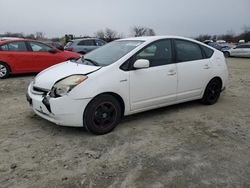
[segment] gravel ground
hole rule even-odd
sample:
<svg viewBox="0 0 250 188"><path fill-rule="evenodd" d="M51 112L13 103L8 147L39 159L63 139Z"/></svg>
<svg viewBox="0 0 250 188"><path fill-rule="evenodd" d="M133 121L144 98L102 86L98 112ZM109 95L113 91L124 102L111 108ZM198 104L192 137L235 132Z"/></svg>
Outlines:
<svg viewBox="0 0 250 188"><path fill-rule="evenodd" d="M95 136L86 132L81 128L74 128L60 127L40 118L34 114L26 102L25 95L28 84L35 75L28 75L14 76L5 80L0 80L0 187L42 187L46 188L53 187L133 187L154 187L158 188L165 187L190 187L194 188L207 187L250 187L250 59L227 58L230 74L230 84L226 91L222 93L220 100L214 106L205 106L196 101L146 112L124 118L122 122L112 133L102 136Z"/></svg>

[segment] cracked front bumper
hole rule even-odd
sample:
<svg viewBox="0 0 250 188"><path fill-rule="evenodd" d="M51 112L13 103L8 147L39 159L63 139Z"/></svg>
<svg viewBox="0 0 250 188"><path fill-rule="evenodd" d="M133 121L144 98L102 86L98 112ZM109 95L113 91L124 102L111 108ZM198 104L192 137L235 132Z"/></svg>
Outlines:
<svg viewBox="0 0 250 188"><path fill-rule="evenodd" d="M66 95L62 97L56 98L51 98L43 96L38 94L32 93L31 89L31 85L30 85L27 92L26 96L27 100L35 113L39 116L49 121L59 125L65 126L78 127L82 127L83 125L83 114L85 109L87 105L90 101L92 99L73 99Z"/></svg>

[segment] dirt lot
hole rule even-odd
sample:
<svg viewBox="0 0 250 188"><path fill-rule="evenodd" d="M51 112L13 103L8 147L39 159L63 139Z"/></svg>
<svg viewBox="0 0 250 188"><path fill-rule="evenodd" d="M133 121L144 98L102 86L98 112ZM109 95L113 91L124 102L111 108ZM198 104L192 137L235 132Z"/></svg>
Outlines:
<svg viewBox="0 0 250 188"><path fill-rule="evenodd" d="M250 187L250 59L239 59L233 58L227 60L230 72L230 85L222 95L218 103L212 106L204 106L197 102L191 102L164 108L126 117L113 133L102 136L94 136L79 128L60 127L46 121L35 115L27 104L25 97L26 88L34 75L17 76L4 80L0 80L0 187L102 187L143 187L154 187L158 188L165 187Z"/></svg>

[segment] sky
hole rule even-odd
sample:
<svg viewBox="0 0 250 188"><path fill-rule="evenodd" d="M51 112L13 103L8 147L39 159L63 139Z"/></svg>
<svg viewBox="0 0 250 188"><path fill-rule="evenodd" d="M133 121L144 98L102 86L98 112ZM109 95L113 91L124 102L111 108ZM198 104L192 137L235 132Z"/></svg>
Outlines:
<svg viewBox="0 0 250 188"><path fill-rule="evenodd" d="M133 26L143 26L153 28L157 35L177 35L190 37L194 37L200 34L224 34L228 32L233 32L237 34L241 32L244 26L250 26L250 0L0 0L0 33L11 32L21 32L28 34L38 32L44 32L47 37L60 37L66 34L72 34L76 36L92 36L96 31L107 28L110 28L126 36L130 34Z"/></svg>

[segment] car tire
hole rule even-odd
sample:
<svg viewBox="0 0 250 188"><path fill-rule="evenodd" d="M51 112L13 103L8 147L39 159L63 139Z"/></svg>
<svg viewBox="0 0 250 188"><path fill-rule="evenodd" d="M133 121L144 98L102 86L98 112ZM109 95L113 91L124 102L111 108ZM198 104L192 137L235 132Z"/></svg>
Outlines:
<svg viewBox="0 0 250 188"><path fill-rule="evenodd" d="M220 96L222 85L221 81L219 79L215 78L216 79L212 79L208 84L206 88L203 96L201 100L202 103L206 105L211 105L215 104L218 100Z"/></svg>
<svg viewBox="0 0 250 188"><path fill-rule="evenodd" d="M82 51L78 52L79 54L84 55L87 53L85 52Z"/></svg>
<svg viewBox="0 0 250 188"><path fill-rule="evenodd" d="M226 51L225 53L224 51L224 56L226 57L230 57L230 53Z"/></svg>
<svg viewBox="0 0 250 188"><path fill-rule="evenodd" d="M0 79L4 79L8 77L10 73L10 69L8 65L6 63L0 62Z"/></svg>
<svg viewBox="0 0 250 188"><path fill-rule="evenodd" d="M104 94L98 96L91 101L87 106L83 117L83 123L85 128L90 132L94 134L100 135L105 134L110 132L118 125L120 121L122 116L121 112L122 112L120 104L116 98L108 94Z"/></svg>

